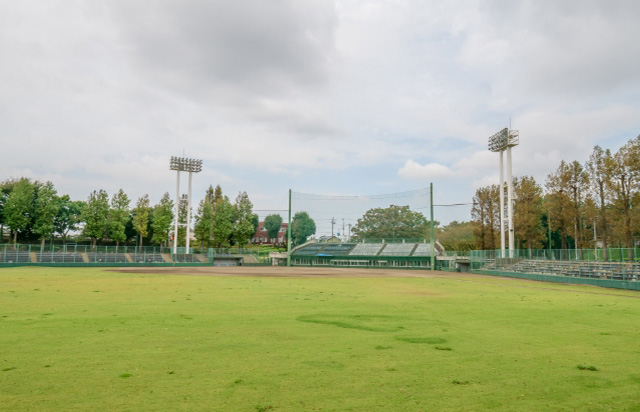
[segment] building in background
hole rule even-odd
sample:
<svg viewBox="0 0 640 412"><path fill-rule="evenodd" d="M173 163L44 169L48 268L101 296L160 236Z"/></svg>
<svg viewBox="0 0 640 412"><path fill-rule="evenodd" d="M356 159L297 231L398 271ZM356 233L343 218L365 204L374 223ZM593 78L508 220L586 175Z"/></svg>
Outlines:
<svg viewBox="0 0 640 412"><path fill-rule="evenodd" d="M277 234L277 238L269 238L267 230L264 226L264 222L260 221L256 231L251 240L251 243L256 244L263 244L280 245L286 243L286 234L288 223L283 222Z"/></svg>

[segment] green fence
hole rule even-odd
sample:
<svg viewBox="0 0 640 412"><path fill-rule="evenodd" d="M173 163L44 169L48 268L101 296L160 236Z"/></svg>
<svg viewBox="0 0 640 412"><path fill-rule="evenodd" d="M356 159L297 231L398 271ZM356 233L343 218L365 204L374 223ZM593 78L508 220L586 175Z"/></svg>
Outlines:
<svg viewBox="0 0 640 412"><path fill-rule="evenodd" d="M481 274L501 276L540 281L556 283L579 284L596 286L610 288L640 291L640 282L636 281L622 281L618 280L585 278L569 276L554 275L536 274L518 273L499 271L478 270L473 272Z"/></svg>
<svg viewBox="0 0 640 412"><path fill-rule="evenodd" d="M598 248L594 249L524 249L514 250L511 254L507 249L503 257L500 250L478 250L470 251L468 255L473 260L477 260L482 261L490 259L503 258L516 258L534 260L566 260L585 261L608 262L640 262L640 248Z"/></svg>
<svg viewBox="0 0 640 412"><path fill-rule="evenodd" d="M0 266L48 265L53 266L117 266L140 265L160 266L175 265L213 265L215 259L222 259L226 257L242 257L242 264L255 265L264 265L271 264L269 252L248 248L213 248L202 250L194 248L177 248L177 253L173 253L173 249L164 247L108 246L101 246L81 245L71 243L64 245L48 245L44 246L27 244L0 244Z"/></svg>

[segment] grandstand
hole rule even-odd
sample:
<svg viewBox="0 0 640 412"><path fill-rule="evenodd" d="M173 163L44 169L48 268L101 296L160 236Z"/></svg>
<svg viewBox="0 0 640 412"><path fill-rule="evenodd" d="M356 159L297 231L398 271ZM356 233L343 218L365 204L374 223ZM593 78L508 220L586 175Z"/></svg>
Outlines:
<svg viewBox="0 0 640 412"><path fill-rule="evenodd" d="M358 243L352 251L353 255L360 256L377 256L385 244L381 243Z"/></svg>
<svg viewBox="0 0 640 412"><path fill-rule="evenodd" d="M292 250L291 257L291 263L295 266L303 266L382 267L419 268L425 269L430 267L431 253L430 243L322 243L315 241L310 241ZM440 244L436 242L436 256L445 251Z"/></svg>

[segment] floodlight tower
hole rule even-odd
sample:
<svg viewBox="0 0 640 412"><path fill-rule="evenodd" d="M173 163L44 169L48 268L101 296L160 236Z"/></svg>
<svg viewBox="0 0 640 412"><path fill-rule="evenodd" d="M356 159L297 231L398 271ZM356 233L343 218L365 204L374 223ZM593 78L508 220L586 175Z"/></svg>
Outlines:
<svg viewBox="0 0 640 412"><path fill-rule="evenodd" d="M178 157L172 156L170 162L170 170L176 170L177 174L175 215L174 230L174 238L173 253L177 255L179 216L180 190L180 172L185 171L189 172L188 187L188 196L186 232L186 252L189 253L190 247L190 230L191 208L192 173L199 173L202 169L202 160Z"/></svg>
<svg viewBox="0 0 640 412"><path fill-rule="evenodd" d="M514 257L514 242L513 209L513 189L512 166L511 148L519 144L519 132L505 128L489 138L489 150L493 152L500 152L500 182L499 186L500 216L501 257L505 258L505 241L504 218L504 190L503 153L506 149L507 155L507 210L509 241L509 257Z"/></svg>

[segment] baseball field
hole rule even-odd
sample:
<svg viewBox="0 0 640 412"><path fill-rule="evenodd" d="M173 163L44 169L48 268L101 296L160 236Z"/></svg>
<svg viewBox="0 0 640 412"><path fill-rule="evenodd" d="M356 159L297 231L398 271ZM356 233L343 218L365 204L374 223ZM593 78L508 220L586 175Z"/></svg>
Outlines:
<svg viewBox="0 0 640 412"><path fill-rule="evenodd" d="M216 268L37 268L0 268L0 406L7 411L329 411L640 411L640 293L576 285L553 284L479 275L424 271L258 267Z"/></svg>

